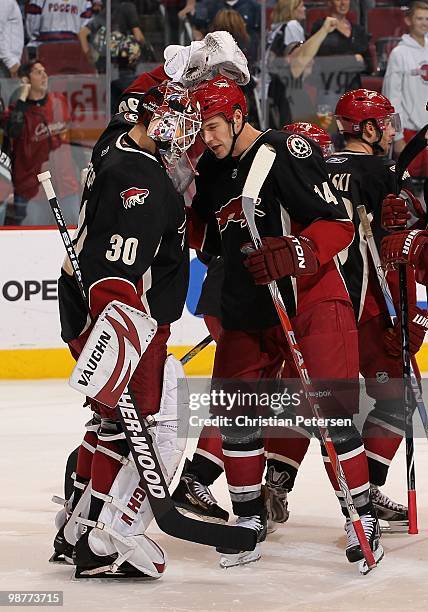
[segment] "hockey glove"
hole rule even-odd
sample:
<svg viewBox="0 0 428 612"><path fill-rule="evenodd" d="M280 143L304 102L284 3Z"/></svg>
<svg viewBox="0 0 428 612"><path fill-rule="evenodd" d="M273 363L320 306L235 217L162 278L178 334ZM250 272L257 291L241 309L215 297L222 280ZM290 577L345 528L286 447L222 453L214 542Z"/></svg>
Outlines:
<svg viewBox="0 0 428 612"><path fill-rule="evenodd" d="M408 317L409 323L409 348L411 355L415 355L419 351L424 340L425 334L428 329L428 311L421 309L413 305L409 307ZM401 326L397 320L393 328L387 329L384 334L384 346L387 353L396 358L402 354L401 331Z"/></svg>
<svg viewBox="0 0 428 612"><path fill-rule="evenodd" d="M395 269L398 264L408 264L417 268L426 266L424 259L428 259L428 252L426 248L428 244L428 231L416 230L398 232L390 235L383 238L381 245L381 256L382 266L386 269Z"/></svg>
<svg viewBox="0 0 428 612"><path fill-rule="evenodd" d="M297 277L316 273L319 266L318 261L314 252L311 240L304 237L286 236L279 237L267 237L262 239L262 248L250 251L248 244L244 245L241 250L248 255L243 263L253 277L256 284L261 285L267 284L273 281L289 275Z"/></svg>
<svg viewBox="0 0 428 612"><path fill-rule="evenodd" d="M384 229L388 231L403 230L407 228L418 229L425 227L426 223L426 213L420 201L408 189L402 189L399 196L392 194L387 195L382 203L381 223Z"/></svg>

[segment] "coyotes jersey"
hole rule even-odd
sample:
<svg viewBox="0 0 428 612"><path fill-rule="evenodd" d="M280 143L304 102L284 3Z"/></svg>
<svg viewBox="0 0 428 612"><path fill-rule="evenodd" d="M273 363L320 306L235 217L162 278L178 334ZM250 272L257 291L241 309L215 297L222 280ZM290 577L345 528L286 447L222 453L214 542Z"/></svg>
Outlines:
<svg viewBox="0 0 428 612"><path fill-rule="evenodd" d="M353 228L342 202L328 178L326 167L318 146L298 135L271 130L267 130L238 158L216 159L212 152L206 150L198 164L196 182L196 194L192 203L193 209L206 226L197 247L213 254L223 255L225 262L225 275L222 294L222 324L227 329L249 330L265 328L279 323L268 288L264 286L256 286L252 277L243 265L242 245L251 241L242 208L241 196L245 182L258 148L264 143L272 145L278 154L261 190L255 213L256 223L261 236L304 235L313 241L320 268L317 274L297 278L286 277L277 281L290 316L296 312L296 306L301 310L317 301L340 299L349 300L346 288L340 276L334 256L352 242Z"/></svg>
<svg viewBox="0 0 428 612"><path fill-rule="evenodd" d="M353 305L357 321L363 321L385 311L387 306L381 292L364 233L356 210L358 206L363 204L370 220L376 244L379 252L381 240L388 233L381 227L381 218L382 202L387 194L396 193L397 185L394 162L386 158L345 150L326 159L330 179L341 195L355 227L355 237L353 243L340 257L343 266L344 276ZM396 274L388 274L388 282L396 285Z"/></svg>
<svg viewBox="0 0 428 612"><path fill-rule="evenodd" d="M177 195L162 163L158 158L137 145L127 134L138 119L137 114L123 113L115 116L94 147L83 194L78 227L73 240L81 268L84 286L89 297L91 314L96 317L110 301L117 299L146 312L157 320L159 325L173 322L181 316L187 291L189 258L185 230L185 209L183 199ZM87 327L87 312L67 259L63 267L59 283L59 297L62 337L67 342L78 337Z"/></svg>
<svg viewBox="0 0 428 612"><path fill-rule="evenodd" d="M29 0L26 4L25 10L26 16L26 27L31 43L36 42L40 43L47 42L58 42L72 40L77 40L77 35L82 27L92 15L92 3L88 0Z"/></svg>

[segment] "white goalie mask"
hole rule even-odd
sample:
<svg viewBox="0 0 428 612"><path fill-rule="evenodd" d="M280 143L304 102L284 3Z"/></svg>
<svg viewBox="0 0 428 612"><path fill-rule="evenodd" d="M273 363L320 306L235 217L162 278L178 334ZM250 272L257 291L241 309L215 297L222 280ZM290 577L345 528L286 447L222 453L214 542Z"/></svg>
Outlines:
<svg viewBox="0 0 428 612"><path fill-rule="evenodd" d="M159 148L168 170L173 169L182 156L194 143L202 123L199 103L194 98L190 92L178 83L168 82L159 86L160 91L164 88L163 101L154 111L147 129L147 135L161 144Z"/></svg>

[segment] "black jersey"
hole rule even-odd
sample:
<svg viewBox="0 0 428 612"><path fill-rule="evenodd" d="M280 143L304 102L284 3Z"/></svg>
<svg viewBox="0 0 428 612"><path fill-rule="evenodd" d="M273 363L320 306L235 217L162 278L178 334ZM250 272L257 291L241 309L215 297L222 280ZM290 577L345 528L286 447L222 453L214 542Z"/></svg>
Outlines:
<svg viewBox="0 0 428 612"><path fill-rule="evenodd" d="M185 228L185 209L183 200L175 191L162 163L155 156L140 147L127 135L139 117L131 113L122 113L115 116L94 147L83 194L78 227L73 241L79 258L84 285L90 300L91 313L96 317L111 300L118 299L150 314L160 324L172 323L181 316L188 285L188 252ZM63 340L69 341L81 334L87 323L87 314L69 265L65 262L59 282L59 299Z"/></svg>
<svg viewBox="0 0 428 612"><path fill-rule="evenodd" d="M242 209L241 197L245 182L258 148L264 143L272 145L278 154L262 188L255 211L256 223L261 236L278 236L292 234L306 235L314 242L321 268L320 275L301 277L296 281L288 277L279 280L278 285L291 317L296 311L296 300L292 285L300 287L305 291L298 291L299 304L311 294L312 301L337 298L348 299L346 290L333 263L334 270L326 269L332 262L333 256L351 242L353 234L352 224L340 199L328 178L326 167L319 148L299 135L269 130L260 135L254 143L238 158L219 160L209 151L205 152L198 164L197 190L191 206L208 225L201 248L214 254L224 255L225 273L222 294L222 325L227 329L259 329L278 324L278 319L267 287L255 285L252 277L244 267L241 246L251 241Z"/></svg>
<svg viewBox="0 0 428 612"><path fill-rule="evenodd" d="M369 287L369 271L374 272L366 239L356 210L358 205L364 205L369 218L377 247L380 253L380 240L388 233L381 227L381 218L382 202L386 195L396 192L397 186L394 162L386 158L357 152L345 151L330 156L326 161L331 180L341 195L347 208L349 216L353 219L355 230L355 237L351 246L340 256L347 286L354 308L357 321L360 320L364 308L368 307L371 312L375 314L373 307L368 304L368 300L381 300L383 311L385 307L384 299L378 290L376 276L374 285Z"/></svg>

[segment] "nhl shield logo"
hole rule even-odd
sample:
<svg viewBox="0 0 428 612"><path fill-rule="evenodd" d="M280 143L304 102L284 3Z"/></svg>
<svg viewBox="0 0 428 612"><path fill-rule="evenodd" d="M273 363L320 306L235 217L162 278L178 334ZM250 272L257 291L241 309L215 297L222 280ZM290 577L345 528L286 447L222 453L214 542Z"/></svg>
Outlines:
<svg viewBox="0 0 428 612"><path fill-rule="evenodd" d="M131 187L121 192L120 194L124 208L127 209L137 205L142 205L149 194L149 190L142 188Z"/></svg>
<svg viewBox="0 0 428 612"><path fill-rule="evenodd" d="M376 382L382 384L384 384L388 382L389 380L389 376L387 372L385 371L381 371L383 372L376 372Z"/></svg>

